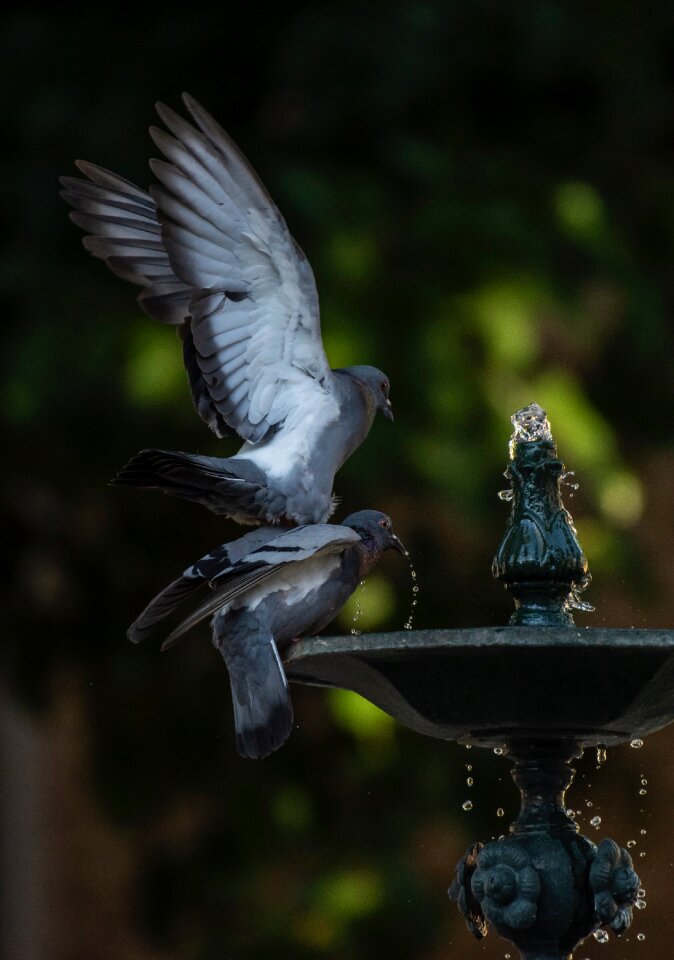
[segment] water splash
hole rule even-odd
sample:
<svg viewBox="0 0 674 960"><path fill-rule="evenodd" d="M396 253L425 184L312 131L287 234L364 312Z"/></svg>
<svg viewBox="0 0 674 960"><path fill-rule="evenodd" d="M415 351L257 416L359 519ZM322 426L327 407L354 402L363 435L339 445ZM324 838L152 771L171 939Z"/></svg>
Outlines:
<svg viewBox="0 0 674 960"><path fill-rule="evenodd" d="M355 609L352 620L355 625L360 619L363 613L363 609L360 597L356 595L355 602ZM356 626L352 626L350 633L355 636L360 635L361 631ZM361 580L359 586L359 592L364 594L365 586L365 581Z"/></svg>
<svg viewBox="0 0 674 960"><path fill-rule="evenodd" d="M571 491L568 495L573 499L574 494L579 488L580 484L576 480L572 480L569 478L575 478L575 471L564 471L560 476L560 485L564 486Z"/></svg>
<svg viewBox="0 0 674 960"><path fill-rule="evenodd" d="M567 608L571 608L586 612L593 612L595 609L593 605L581 599L580 595L587 589L591 582L592 576L589 573L574 584L570 595L566 603Z"/></svg>
<svg viewBox="0 0 674 960"><path fill-rule="evenodd" d="M510 458L514 459L516 443L524 441L528 442L542 440L552 440L551 430L546 411L536 403L532 402L512 415L511 420L514 429L510 441Z"/></svg>
<svg viewBox="0 0 674 960"><path fill-rule="evenodd" d="M414 618L418 601L419 588L417 580L417 572L411 560L409 551L403 547L404 555L408 561L412 585L412 598L408 617L403 626L403 630L412 630Z"/></svg>

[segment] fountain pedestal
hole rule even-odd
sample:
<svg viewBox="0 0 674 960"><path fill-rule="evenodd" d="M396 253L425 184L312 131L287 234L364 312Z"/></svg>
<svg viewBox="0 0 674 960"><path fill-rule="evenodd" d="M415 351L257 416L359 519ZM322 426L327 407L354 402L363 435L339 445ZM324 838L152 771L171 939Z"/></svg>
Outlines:
<svg viewBox="0 0 674 960"><path fill-rule="evenodd" d="M458 865L450 891L472 932L480 939L491 927L518 946L523 960L569 960L576 945L592 932L608 927L618 936L628 928L640 883L627 852L606 838L597 845L581 835L566 811L564 796L574 777L569 762L587 747L607 746L645 736L674 720L674 631L576 629L571 609L590 609L579 597L589 582L588 567L559 488L566 475L551 437L545 411L533 404L516 414L507 475L512 486L502 498L512 502L511 514L492 570L516 601L511 626L470 630L432 630L305 640L293 646L286 660L286 675L294 682L341 687L357 692L418 733L483 747L499 748L514 761L512 776L522 796L521 811L506 837L484 844L475 842Z"/></svg>

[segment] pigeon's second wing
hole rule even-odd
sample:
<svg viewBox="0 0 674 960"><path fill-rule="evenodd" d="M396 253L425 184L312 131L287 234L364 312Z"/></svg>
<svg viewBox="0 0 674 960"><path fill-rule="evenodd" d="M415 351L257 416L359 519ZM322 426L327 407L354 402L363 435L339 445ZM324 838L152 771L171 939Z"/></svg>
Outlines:
<svg viewBox="0 0 674 960"><path fill-rule="evenodd" d="M74 209L69 218L87 233L83 240L84 247L96 257L103 260L115 274L143 288L137 300L149 315L167 324L183 324L187 317L192 288L177 277L172 268L161 238L161 227L157 218L156 203L149 194L125 179L97 165L84 161L77 161L76 165L88 180L65 176L61 178L62 190L61 195Z"/></svg>
<svg viewBox="0 0 674 960"><path fill-rule="evenodd" d="M272 578L290 564L296 564L339 552L345 548L360 541L359 535L349 527L327 524L316 524L292 529L276 536L252 550L235 563L226 565L211 577L210 585L215 592L188 617L172 631L162 646L162 650L169 649L186 633L200 622L263 582L269 582L269 590L273 590Z"/></svg>
<svg viewBox="0 0 674 960"><path fill-rule="evenodd" d="M257 177L228 136L196 102L186 95L184 99L196 128L162 104L156 109L172 135L152 127L151 134L167 160L151 160L151 168L162 185L150 189L162 227L162 239L175 275L194 291L190 304L192 349L215 410L242 438L254 443L266 438L292 415L299 418L321 407L321 418L326 425L339 414L333 381L321 339L317 292L310 264L290 234L284 220Z"/></svg>

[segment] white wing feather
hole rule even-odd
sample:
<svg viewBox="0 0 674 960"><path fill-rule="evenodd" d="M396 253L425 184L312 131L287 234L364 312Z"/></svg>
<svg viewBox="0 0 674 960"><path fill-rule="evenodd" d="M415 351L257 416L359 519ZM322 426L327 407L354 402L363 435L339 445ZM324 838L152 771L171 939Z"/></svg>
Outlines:
<svg viewBox="0 0 674 960"><path fill-rule="evenodd" d="M321 339L317 292L311 268L255 173L223 130L186 94L185 102L199 130L162 105L156 109L173 136L154 129L150 132L167 160L150 162L161 185L150 190L162 225L162 237L174 275L194 289L190 310L196 358L214 405L225 421L244 439L256 444L286 419L300 397L307 413L314 403L326 408L327 422L338 415L337 401L332 397L333 381Z"/></svg>

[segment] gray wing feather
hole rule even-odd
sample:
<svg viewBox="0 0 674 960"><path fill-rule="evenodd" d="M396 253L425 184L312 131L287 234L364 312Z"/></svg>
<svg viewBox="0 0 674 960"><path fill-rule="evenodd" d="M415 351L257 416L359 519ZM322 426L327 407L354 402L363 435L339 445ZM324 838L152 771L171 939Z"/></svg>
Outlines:
<svg viewBox="0 0 674 960"><path fill-rule="evenodd" d="M195 354L214 406L226 422L246 441L259 442L278 426L300 402L308 409L332 394L332 377L322 345L316 288L311 268L290 234L282 217L249 164L218 124L189 97L183 97L198 129L161 104L156 109L173 136L152 130L153 138L167 160L150 163L160 185L151 190L162 226L163 241L176 275L195 290L190 306Z"/></svg>
<svg viewBox="0 0 674 960"><path fill-rule="evenodd" d="M349 527L325 524L316 524L295 528L281 534L253 549L237 562L219 571L210 581L210 585L215 592L188 617L173 630L162 646L162 650L170 648L187 632L203 620L262 582L271 578L289 564L301 562L340 552L346 547L361 541L359 535Z"/></svg>
<svg viewBox="0 0 674 960"><path fill-rule="evenodd" d="M138 298L139 303L152 316L165 323L180 324L185 323L192 289L175 275L161 238L161 226L157 217L156 203L149 194L123 178L92 163L77 161L78 168L89 180L72 177L60 178L64 189L61 195L75 209L70 218L87 233L83 241L86 248L96 257L105 261L112 272L126 280L144 288Z"/></svg>

